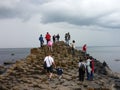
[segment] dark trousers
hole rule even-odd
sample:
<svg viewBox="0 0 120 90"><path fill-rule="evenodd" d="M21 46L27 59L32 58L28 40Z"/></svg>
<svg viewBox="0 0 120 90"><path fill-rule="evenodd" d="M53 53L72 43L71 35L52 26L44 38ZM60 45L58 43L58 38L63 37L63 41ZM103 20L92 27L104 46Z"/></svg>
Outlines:
<svg viewBox="0 0 120 90"><path fill-rule="evenodd" d="M80 81L84 81L85 73L86 72L80 69L79 70L79 79Z"/></svg>

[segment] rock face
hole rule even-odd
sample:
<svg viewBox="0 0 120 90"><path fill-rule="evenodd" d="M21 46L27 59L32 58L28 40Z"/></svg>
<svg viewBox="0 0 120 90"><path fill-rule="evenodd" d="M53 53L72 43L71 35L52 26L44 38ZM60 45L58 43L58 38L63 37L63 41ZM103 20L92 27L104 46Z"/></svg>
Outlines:
<svg viewBox="0 0 120 90"><path fill-rule="evenodd" d="M71 53L71 49L68 45L67 47L63 41L61 41L53 44L53 50L52 52L50 51L49 50L47 46L45 46L41 48L32 48L30 52L31 52L30 55L27 56L25 60L18 61L9 68L5 74L0 75L0 90L114 90L119 90L120 88L119 84L120 85L119 81L120 81L119 75L114 76L114 75L107 65L105 66L97 60L95 60L95 69L94 80L92 81L87 81L86 79L84 83L81 83L78 79L78 62L80 57L84 60L85 60L83 52L79 50L75 50L75 54L74 57ZM45 70L43 68L43 62L44 58L48 52L51 52L51 53L54 58L56 65L57 66L61 66L63 69L64 70L62 79L60 80L59 81L57 74L56 76L56 71L54 68L54 75L52 80L50 82L47 78Z"/></svg>

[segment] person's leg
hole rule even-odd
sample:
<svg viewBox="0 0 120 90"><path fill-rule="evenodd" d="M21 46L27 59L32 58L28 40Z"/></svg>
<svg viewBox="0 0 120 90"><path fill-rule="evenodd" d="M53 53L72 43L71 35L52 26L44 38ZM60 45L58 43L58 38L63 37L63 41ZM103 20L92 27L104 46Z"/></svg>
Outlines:
<svg viewBox="0 0 120 90"><path fill-rule="evenodd" d="M62 77L62 75L59 75L59 79L63 78Z"/></svg>
<svg viewBox="0 0 120 90"><path fill-rule="evenodd" d="M40 44L42 48L42 40L40 43Z"/></svg>
<svg viewBox="0 0 120 90"><path fill-rule="evenodd" d="M50 70L49 78L51 79L53 74L51 73L53 73L53 69L51 65Z"/></svg>
<svg viewBox="0 0 120 90"><path fill-rule="evenodd" d="M80 79L80 69L79 71L79 81Z"/></svg>
<svg viewBox="0 0 120 90"><path fill-rule="evenodd" d="M49 77L51 80L52 76L52 73L50 72Z"/></svg>
<svg viewBox="0 0 120 90"><path fill-rule="evenodd" d="M49 80L50 74L50 69L51 68L47 67L47 76Z"/></svg>
<svg viewBox="0 0 120 90"><path fill-rule="evenodd" d="M93 80L94 74L93 76L93 72L91 70L90 79L91 80Z"/></svg>
<svg viewBox="0 0 120 90"><path fill-rule="evenodd" d="M52 46L50 46L51 51L53 51Z"/></svg>
<svg viewBox="0 0 120 90"><path fill-rule="evenodd" d="M88 75L87 80L90 80L90 74L92 74L88 72Z"/></svg>
<svg viewBox="0 0 120 90"><path fill-rule="evenodd" d="M90 80L90 74L87 69L87 80Z"/></svg>

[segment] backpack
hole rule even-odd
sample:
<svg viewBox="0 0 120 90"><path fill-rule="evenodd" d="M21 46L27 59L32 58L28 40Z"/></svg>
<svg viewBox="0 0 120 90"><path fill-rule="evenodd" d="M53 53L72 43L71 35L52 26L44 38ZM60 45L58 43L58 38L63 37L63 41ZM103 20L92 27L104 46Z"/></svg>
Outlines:
<svg viewBox="0 0 120 90"><path fill-rule="evenodd" d="M57 74L60 75L64 74L63 73L63 69L61 68L59 68L55 69L57 70Z"/></svg>
<svg viewBox="0 0 120 90"><path fill-rule="evenodd" d="M48 69L47 68L46 60L43 65L44 69Z"/></svg>
<svg viewBox="0 0 120 90"><path fill-rule="evenodd" d="M85 71L85 67L83 63L82 62L79 68L80 70Z"/></svg>

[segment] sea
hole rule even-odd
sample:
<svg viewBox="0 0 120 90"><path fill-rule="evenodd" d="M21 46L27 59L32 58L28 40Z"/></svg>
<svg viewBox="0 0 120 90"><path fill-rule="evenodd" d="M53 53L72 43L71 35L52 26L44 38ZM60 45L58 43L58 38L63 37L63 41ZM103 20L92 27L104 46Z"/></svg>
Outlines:
<svg viewBox="0 0 120 90"><path fill-rule="evenodd" d="M13 62L13 63L19 60L25 59L30 53L30 48L0 48L0 65L4 65L4 62Z"/></svg>
<svg viewBox="0 0 120 90"><path fill-rule="evenodd" d="M120 46L88 46L87 49L87 53L91 55L89 56L91 56L100 61L101 63L105 61L113 72L115 72L120 73ZM77 48L80 50L83 48L81 47Z"/></svg>
<svg viewBox="0 0 120 90"><path fill-rule="evenodd" d="M87 49L87 53L94 57L96 59L100 61L101 62L105 61L113 72L117 72L120 73L120 46L88 46ZM32 48L0 48L0 65L4 65L4 62L9 61L16 62L14 61L20 60L26 58L30 53L30 49ZM78 50L80 50L83 48L81 47L77 47Z"/></svg>

